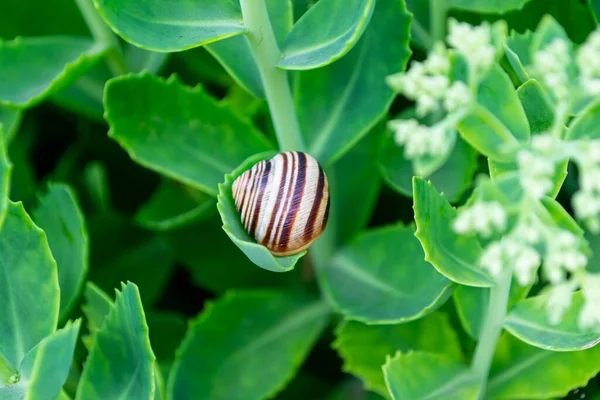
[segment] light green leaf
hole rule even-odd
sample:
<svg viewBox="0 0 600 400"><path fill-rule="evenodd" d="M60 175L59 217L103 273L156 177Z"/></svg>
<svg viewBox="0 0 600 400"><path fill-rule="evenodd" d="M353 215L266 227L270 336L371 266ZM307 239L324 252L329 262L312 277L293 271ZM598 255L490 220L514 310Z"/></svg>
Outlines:
<svg viewBox="0 0 600 400"><path fill-rule="evenodd" d="M575 140L590 139L592 140L600 138L600 101L597 101L591 104L576 117L570 125L566 135L566 140Z"/></svg>
<svg viewBox="0 0 600 400"><path fill-rule="evenodd" d="M169 399L196 399L199 393L208 400L256 400L270 397L281 390L292 377L303 362L328 321L329 309L325 303L309 299L299 293L264 291L239 291L230 293L208 306L203 313L190 323L188 331L177 353L177 358L168 380L167 391Z"/></svg>
<svg viewBox="0 0 600 400"><path fill-rule="evenodd" d="M11 175L13 166L8 158L7 151L7 142L5 139L3 126L0 122L0 229L2 226L8 209L9 197L9 190L11 186Z"/></svg>
<svg viewBox="0 0 600 400"><path fill-rule="evenodd" d="M563 39L569 44L571 43L567 34L563 27L550 15L546 15L541 20L532 36L530 47L530 56L539 50L550 44L553 40L558 38Z"/></svg>
<svg viewBox="0 0 600 400"><path fill-rule="evenodd" d="M21 110L5 106L0 106L0 125L2 125L4 130L4 140L6 144L10 143L12 139L16 134L19 129L24 114Z"/></svg>
<svg viewBox="0 0 600 400"><path fill-rule="evenodd" d="M600 356L600 346L581 351L565 352L559 352L544 350L531 346L506 333L500 338L492 364L487 388L487 395L491 399L538 399L563 398L570 390L583 386L600 371L598 360Z"/></svg>
<svg viewBox="0 0 600 400"><path fill-rule="evenodd" d="M411 0L406 0L407 9L413 16L411 23L411 43L423 50L429 51L433 45L433 40L430 33L431 31L431 10L429 1Z"/></svg>
<svg viewBox="0 0 600 400"><path fill-rule="evenodd" d="M273 149L273 145L246 120L242 119L198 87L192 88L184 86L173 77L166 80L144 73L140 75L129 75L112 79L107 83L105 99L106 118L111 128L108 134L130 153L132 159L144 166L216 197L218 183L222 182L224 174L228 173L248 157L257 153Z"/></svg>
<svg viewBox="0 0 600 400"><path fill-rule="evenodd" d="M287 37L282 50L282 59L276 66L284 69L301 70L318 68L330 64L342 57L353 48L364 32L371 18L376 0L322 0L309 9L296 23Z"/></svg>
<svg viewBox="0 0 600 400"><path fill-rule="evenodd" d="M95 398L117 399L122 398L152 399L155 391L154 376L154 364L155 358L150 345L147 326L142 305L137 286L131 282L122 286L122 292L117 292L115 301L105 319L102 327L96 332L91 350L85 364L77 390L76 399L81 400Z"/></svg>
<svg viewBox="0 0 600 400"><path fill-rule="evenodd" d="M78 320L74 323L68 322L64 328L53 333L45 338L26 355L19 370L19 379L16 384L5 387L0 382L0 397L7 399L20 398L27 400L52 400L59 396L61 389L67 378L71 364L82 320ZM8 396L4 398L3 394Z"/></svg>
<svg viewBox="0 0 600 400"><path fill-rule="evenodd" d="M264 246L256 242L256 240L248 234L242 223L240 215L235 206L232 191L232 186L235 179L258 162L267 159L271 158L277 153L271 152L254 155L245 161L237 168L225 176L225 181L219 185L219 191L217 207L223 223L223 229L237 247L254 263L258 266L267 270L275 272L286 272L292 270L299 259L306 254L306 250L293 255L281 257L275 256Z"/></svg>
<svg viewBox="0 0 600 400"><path fill-rule="evenodd" d="M457 212L442 195L437 193L431 182L427 182L416 176L413 180L413 191L415 218L417 229L415 235L419 240L425 251L425 260L429 262L442 274L454 281L467 286L489 287L495 284L493 279L479 265L479 260L482 249L478 240L471 236L457 235L451 228Z"/></svg>
<svg viewBox="0 0 600 400"><path fill-rule="evenodd" d="M179 51L207 44L219 40L245 33L239 3L228 0L217 0L197 2L191 2L187 0L173 0L166 3L159 0L146 1L142 3L135 0L94 0L96 8L110 27L125 40L143 49L165 52Z"/></svg>
<svg viewBox="0 0 600 400"><path fill-rule="evenodd" d="M392 324L416 319L433 311L446 301L454 288L450 281L440 274L428 263L424 260L423 250L413 234L414 226L393 225L370 230L358 236L337 252L322 273L324 278L322 282L323 288L334 306L348 319L377 324Z"/></svg>
<svg viewBox="0 0 600 400"><path fill-rule="evenodd" d="M13 203L9 201L5 221L0 231L0 287L2 291L0 298L0 366L0 382L5 382L8 377L17 371L25 355L44 338L54 332L58 320L59 304L59 292L57 268L43 231L37 227L26 213L21 203Z"/></svg>
<svg viewBox="0 0 600 400"><path fill-rule="evenodd" d="M523 6L531 0L448 0L447 5L448 8L460 9L483 14L502 14L508 11L517 10L523 8Z"/></svg>
<svg viewBox="0 0 600 400"><path fill-rule="evenodd" d="M529 344L546 350L563 351L574 351L588 348L596 345L600 340L600 332L580 329L578 325L578 320L584 301L582 293L577 291L572 298L572 303L564 315L559 325L550 324L546 310L548 294L542 295L527 299L516 305L506 318L504 326L510 333Z"/></svg>
<svg viewBox="0 0 600 400"><path fill-rule="evenodd" d="M46 193L40 197L39 203L32 216L37 225L45 231L54 258L58 266L58 275L60 290L60 311L59 318L64 319L73 308L80 292L82 290L89 267L89 249L87 231L83 214L78 204L75 194L70 187L64 184L50 184Z"/></svg>
<svg viewBox="0 0 600 400"><path fill-rule="evenodd" d="M394 358L389 358L383 368L386 382L391 395L394 400L445 400L450 399L477 400L479 391L478 379L472 375L468 368L458 361L445 355L417 351L404 354L398 352Z"/></svg>
<svg viewBox="0 0 600 400"><path fill-rule="evenodd" d="M392 325L366 325L358 322L350 321L342 322L336 331L336 339L333 346L344 361L343 370L360 378L367 389L372 390L388 398L389 396L381 366L385 363L387 356L392 357L398 351L405 352L417 350L444 354L455 360L461 360L463 356L459 340L446 315L440 312L435 312L425 317L408 323Z"/></svg>
<svg viewBox="0 0 600 400"><path fill-rule="evenodd" d="M386 112L394 97L392 90L386 84L383 77L404 70L411 53L408 44L410 19L403 2L392 0L378 0L371 22L360 40L348 54L340 60L326 67L300 73L295 81L295 102L300 125L311 154L323 165L327 164L339 158L366 134Z"/></svg>
<svg viewBox="0 0 600 400"><path fill-rule="evenodd" d="M56 36L20 38L9 41L0 40L0 57L3 61L0 65L0 74L3 78L3 82L0 86L0 105L7 105L15 107L30 107L41 101L51 94L67 86L74 81L102 57L106 49L104 45L97 44L91 39L80 37Z"/></svg>
<svg viewBox="0 0 600 400"><path fill-rule="evenodd" d="M159 231L164 231L169 230L190 224L200 220L211 214L215 209L215 203L214 198L206 194L167 178L164 178L155 190L150 198L137 212L135 218L136 222L147 229Z"/></svg>
<svg viewBox="0 0 600 400"><path fill-rule="evenodd" d="M82 309L85 315L87 323L87 327L90 334L93 337L99 329L103 326L105 317L107 316L113 305L112 301L108 295L92 282L87 282L84 293L85 303L82 307ZM88 343L88 351L91 347L91 340Z"/></svg>

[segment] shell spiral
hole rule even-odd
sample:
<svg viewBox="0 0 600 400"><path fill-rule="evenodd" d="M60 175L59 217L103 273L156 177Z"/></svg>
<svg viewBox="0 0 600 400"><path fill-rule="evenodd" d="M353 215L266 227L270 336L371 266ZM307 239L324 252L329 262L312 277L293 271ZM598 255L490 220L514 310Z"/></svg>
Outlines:
<svg viewBox="0 0 600 400"><path fill-rule="evenodd" d="M283 152L270 159L259 162L235 180L232 187L233 197L243 224L248 233L277 256L284 256L297 253L309 247L324 231L328 218L330 201L329 196L329 188L326 176L322 168L312 156L302 152Z"/></svg>

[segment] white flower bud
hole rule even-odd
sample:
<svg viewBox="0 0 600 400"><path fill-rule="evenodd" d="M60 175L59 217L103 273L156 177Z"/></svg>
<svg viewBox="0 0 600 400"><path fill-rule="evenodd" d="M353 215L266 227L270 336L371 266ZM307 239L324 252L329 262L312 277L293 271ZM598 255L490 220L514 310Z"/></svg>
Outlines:
<svg viewBox="0 0 600 400"><path fill-rule="evenodd" d="M465 83L461 81L455 81L450 88L446 91L444 101L444 106L450 113L458 109L466 106L470 104L472 100L472 97L469 89Z"/></svg>
<svg viewBox="0 0 600 400"><path fill-rule="evenodd" d="M559 324L562 320L564 313L568 310L571 305L572 299L572 293L573 291L571 285L567 284L559 284L551 288L548 297L546 306L550 324L555 325Z"/></svg>

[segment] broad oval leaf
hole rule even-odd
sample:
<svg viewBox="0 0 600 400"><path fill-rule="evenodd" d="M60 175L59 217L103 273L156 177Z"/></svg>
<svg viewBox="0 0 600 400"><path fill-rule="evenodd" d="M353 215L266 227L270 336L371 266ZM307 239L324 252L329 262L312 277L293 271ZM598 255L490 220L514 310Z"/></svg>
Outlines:
<svg viewBox="0 0 600 400"><path fill-rule="evenodd" d="M569 140L596 139L600 138L600 101L596 101L590 105L578 115L570 125L566 135L566 139Z"/></svg>
<svg viewBox="0 0 600 400"><path fill-rule="evenodd" d="M262 268L275 272L286 272L292 270L299 259L306 254L306 250L293 255L281 257L275 256L264 246L256 242L254 238L250 236L244 227L234 202L232 191L232 187L234 180L244 172L253 166L259 161L271 158L277 153L274 152L267 152L250 157L237 168L225 176L225 181L219 185L219 191L217 207L223 223L223 229L233 242L253 263Z"/></svg>
<svg viewBox="0 0 600 400"><path fill-rule="evenodd" d="M13 168L12 164L8 158L7 151L7 144L2 123L0 123L0 228L2 227L6 214L8 206L8 202L9 190L11 186L10 181L12 169Z"/></svg>
<svg viewBox="0 0 600 400"><path fill-rule="evenodd" d="M375 324L391 324L413 320L433 311L445 302L453 289L453 284L425 261L423 251L418 241L413 234L414 230L412 226L393 225L370 230L356 237L338 251L322 271L324 290L335 307L348 319Z"/></svg>
<svg viewBox="0 0 600 400"><path fill-rule="evenodd" d="M190 323L188 331L177 353L177 357L167 384L167 398L172 399L196 399L199 393L207 400L244 400L269 398L281 390L299 368L327 323L330 311L325 303L307 298L300 293L265 291L232 291L206 307L205 311Z"/></svg>
<svg viewBox="0 0 600 400"><path fill-rule="evenodd" d="M410 18L403 2L392 0L378 0L370 23L362 37L350 52L340 60L326 67L300 73L295 81L295 100L300 126L311 154L322 164L328 164L339 158L364 136L387 111L394 97L394 93L387 85L382 77L404 70L411 52L408 46Z"/></svg>
<svg viewBox="0 0 600 400"><path fill-rule="evenodd" d="M0 105L8 105L14 107L31 107L44 99L51 94L67 86L74 81L102 57L106 49L104 45L96 44L93 40L83 37L55 36L37 37L19 38L9 41L0 40L0 75L3 79L0 88Z"/></svg>
<svg viewBox="0 0 600 400"><path fill-rule="evenodd" d="M600 370L598 359L600 359L600 346L581 351L563 352L550 351L531 346L506 333L500 337L492 363L486 393L487 397L493 400L506 399L518 400L525 399L539 399L562 398L570 391L578 387L585 386Z"/></svg>
<svg viewBox="0 0 600 400"><path fill-rule="evenodd" d="M460 342L446 314L435 312L425 317L408 323L392 325L367 325L353 321L343 321L336 330L336 339L333 345L344 362L343 370L357 376L363 381L366 388L387 397L389 394L381 367L386 362L386 358L394 356L398 350L404 353L411 351L424 351L444 354L457 361L463 358Z"/></svg>
<svg viewBox="0 0 600 400"><path fill-rule="evenodd" d="M532 0L448 0L446 6L449 8L459 9L484 14L503 14L509 11L522 9L525 5Z"/></svg>
<svg viewBox="0 0 600 400"><path fill-rule="evenodd" d="M548 320L546 306L548 295L542 295L527 299L517 304L507 317L503 326L512 334L526 343L543 349L557 351L574 351L588 348L594 346L600 342L600 331L582 330L578 325L578 318L584 303L582 292L576 292L572 298L572 304L563 316L562 321L557 325L551 325Z"/></svg>
<svg viewBox="0 0 600 400"><path fill-rule="evenodd" d="M0 298L0 366L0 382L9 376L3 376L5 372L11 371L16 372L26 354L43 339L55 331L58 318L60 296L56 263L53 258L44 232L35 225L25 211L22 204L9 202L5 221L0 231L0 284L3 294Z"/></svg>
<svg viewBox="0 0 600 400"><path fill-rule="evenodd" d="M450 399L477 400L479 392L479 380L465 365L458 361L445 355L416 351L404 354L399 352L393 358L389 358L383 367L386 383L391 395L394 400L445 400Z"/></svg>
<svg viewBox="0 0 600 400"><path fill-rule="evenodd" d="M225 105L219 103L199 87L193 88L184 86L173 77L167 80L144 73L140 75L129 75L112 79L107 83L104 102L106 111L106 118L111 128L108 134L130 153L135 161L148 168L196 188L216 197L218 183L222 182L223 175L231 171L250 155L274 149L273 145L248 121L235 114Z"/></svg>
<svg viewBox="0 0 600 400"><path fill-rule="evenodd" d="M110 27L125 40L143 49L166 52L179 51L199 46L247 32L243 25L241 10L238 3L230 0L191 1L185 0L172 0L167 3L160 0L155 0L140 2L136 0L94 0L96 8Z"/></svg>
<svg viewBox="0 0 600 400"><path fill-rule="evenodd" d="M457 212L442 195L437 193L431 182L427 182L420 178L414 177L413 182L413 191L415 219L417 230L415 235L419 240L425 251L425 259L432 264L442 274L454 281L467 286L489 287L495 285L494 280L479 265L479 259L482 251L480 243L475 237L458 235L451 228Z"/></svg>
<svg viewBox="0 0 600 400"><path fill-rule="evenodd" d="M64 184L50 184L46 193L40 197L39 203L32 216L37 225L45 231L53 256L57 263L60 292L60 311L59 318L64 319L73 308L80 292L83 287L89 266L89 248L87 230L83 214L73 192L70 187Z"/></svg>
<svg viewBox="0 0 600 400"><path fill-rule="evenodd" d="M102 327L97 330L78 385L76 396L76 400L99 398L115 399L120 398L153 399L155 389L154 366L155 358L150 345L148 333L148 328L137 286L131 282L126 285L123 283L121 292L117 291L116 298L104 320Z"/></svg>
<svg viewBox="0 0 600 400"><path fill-rule="evenodd" d="M308 10L295 24L286 39L282 51L282 58L277 67L287 69L300 70L318 68L329 64L344 56L357 42L365 30L371 18L375 4L375 0L321 0Z"/></svg>

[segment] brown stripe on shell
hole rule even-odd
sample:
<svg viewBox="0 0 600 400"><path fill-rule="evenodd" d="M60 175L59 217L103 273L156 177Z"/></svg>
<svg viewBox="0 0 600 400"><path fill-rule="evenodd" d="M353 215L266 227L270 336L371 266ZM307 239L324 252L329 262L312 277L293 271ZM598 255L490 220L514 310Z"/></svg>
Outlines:
<svg viewBox="0 0 600 400"><path fill-rule="evenodd" d="M290 240L290 235L295 224L296 217L299 211L303 196L304 189L306 184L306 175L307 163L306 154L298 152L297 155L299 160L297 169L295 172L297 176L296 182L293 194L291 198L291 204L283 231L282 231L278 246L281 251L286 251Z"/></svg>
<svg viewBox="0 0 600 400"><path fill-rule="evenodd" d="M250 235L254 237L260 214L262 202L268 181L269 175L271 168L271 161L265 161L264 169L262 173L260 185L258 189L259 191L258 198L256 204L254 208L253 217L251 222L249 231Z"/></svg>
<svg viewBox="0 0 600 400"><path fill-rule="evenodd" d="M323 197L323 192L325 184L324 173L321 167L319 165L319 176L318 181L317 190L308 219L306 224L305 229L303 236L305 241L309 241L312 239L316 221Z"/></svg>
<svg viewBox="0 0 600 400"><path fill-rule="evenodd" d="M285 193L284 198L284 202L281 217L278 222L273 236L269 242L269 245L274 248L279 248L279 245L278 245L281 232L285 227L289 220L289 209L294 186L297 179L296 167L296 152L287 152L292 159L291 171L290 176L291 180Z"/></svg>
<svg viewBox="0 0 600 400"><path fill-rule="evenodd" d="M274 228L275 220L281 206L282 199L285 186L285 181L287 174L287 167L288 169L286 153L282 153L282 159L283 169L281 181L277 183L280 185L276 198L275 206L270 218L266 233L262 244L266 245L270 243L271 234Z"/></svg>

